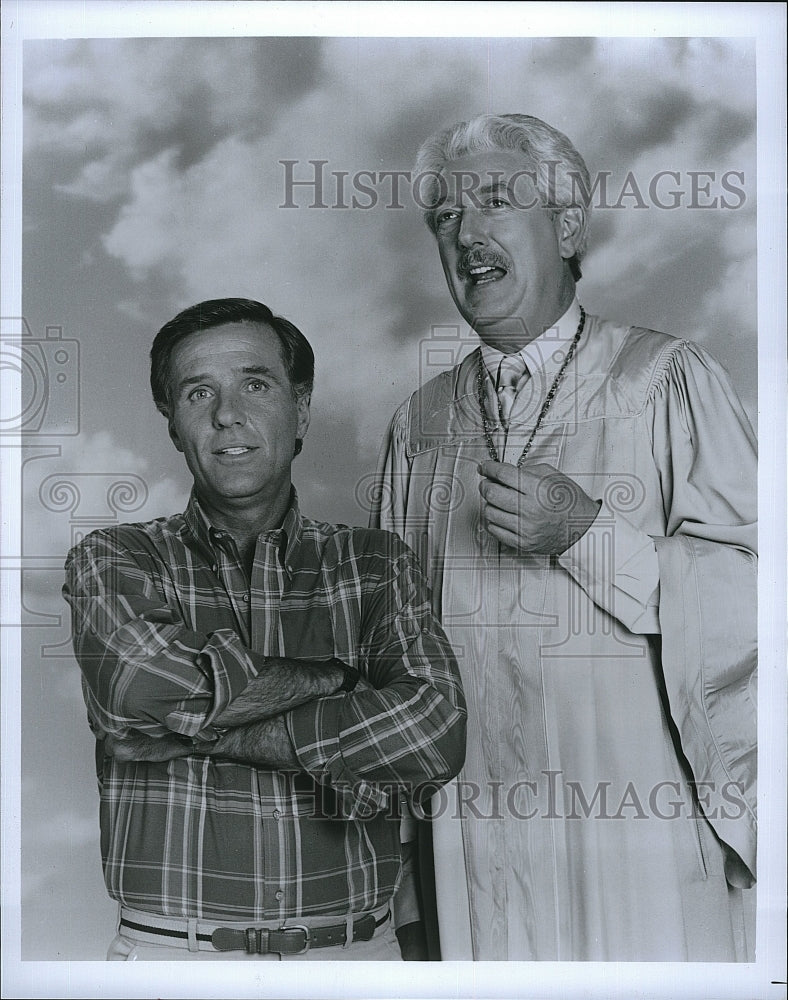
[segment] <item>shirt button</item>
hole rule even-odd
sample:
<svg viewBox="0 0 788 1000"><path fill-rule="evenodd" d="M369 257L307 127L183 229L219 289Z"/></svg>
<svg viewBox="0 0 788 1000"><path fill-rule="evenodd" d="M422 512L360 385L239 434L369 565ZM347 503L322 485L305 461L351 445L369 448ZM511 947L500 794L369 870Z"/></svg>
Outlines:
<svg viewBox="0 0 788 1000"><path fill-rule="evenodd" d="M281 817L281 811L277 809L275 810L274 810L272 815L274 819L279 820Z"/></svg>
<svg viewBox="0 0 788 1000"><path fill-rule="evenodd" d="M213 573L217 573L218 571L218 565L215 564L211 566L211 569Z"/></svg>
<svg viewBox="0 0 788 1000"><path fill-rule="evenodd" d="M284 894L282 890L278 890L275 894L275 899L280 900L283 898Z"/></svg>
<svg viewBox="0 0 788 1000"><path fill-rule="evenodd" d="M247 592L242 595L242 600L246 603L248 603L250 599L250 594Z"/></svg>

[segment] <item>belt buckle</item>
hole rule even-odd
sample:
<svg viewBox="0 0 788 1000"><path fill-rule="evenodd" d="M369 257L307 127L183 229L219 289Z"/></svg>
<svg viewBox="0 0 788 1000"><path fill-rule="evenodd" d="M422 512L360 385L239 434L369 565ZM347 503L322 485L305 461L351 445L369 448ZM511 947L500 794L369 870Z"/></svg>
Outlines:
<svg viewBox="0 0 788 1000"><path fill-rule="evenodd" d="M296 955L300 955L306 953L310 947L310 933L308 928L304 925L292 925L278 929L278 933L283 934L287 937L292 932L299 932L303 934L303 946L297 951L278 952L279 954Z"/></svg>

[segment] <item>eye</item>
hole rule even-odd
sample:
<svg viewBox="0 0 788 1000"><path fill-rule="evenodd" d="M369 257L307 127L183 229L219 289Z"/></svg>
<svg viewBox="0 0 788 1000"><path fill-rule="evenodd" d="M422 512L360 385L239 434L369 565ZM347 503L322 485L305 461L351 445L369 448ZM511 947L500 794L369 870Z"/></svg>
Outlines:
<svg viewBox="0 0 788 1000"><path fill-rule="evenodd" d="M248 392L253 393L261 393L266 391L269 387L268 383L260 379L253 379L248 382L246 387Z"/></svg>
<svg viewBox="0 0 788 1000"><path fill-rule="evenodd" d="M211 390L204 386L199 386L191 391L188 395L188 400L195 402L210 398L212 394Z"/></svg>
<svg viewBox="0 0 788 1000"><path fill-rule="evenodd" d="M454 210L445 209L436 213L435 219L436 227L441 228L447 227L457 222L460 217L460 213Z"/></svg>
<svg viewBox="0 0 788 1000"><path fill-rule="evenodd" d="M509 207L509 202L505 199L499 196L495 196L488 199L486 203L486 207L497 208L502 208Z"/></svg>

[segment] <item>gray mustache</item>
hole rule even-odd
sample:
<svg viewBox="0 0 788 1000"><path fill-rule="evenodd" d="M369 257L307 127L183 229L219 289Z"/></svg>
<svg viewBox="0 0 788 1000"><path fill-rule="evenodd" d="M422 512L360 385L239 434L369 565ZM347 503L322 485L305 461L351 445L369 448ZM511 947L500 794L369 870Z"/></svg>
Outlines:
<svg viewBox="0 0 788 1000"><path fill-rule="evenodd" d="M471 268L479 265L497 267L507 271L511 270L511 262L507 255L492 249L472 250L462 254L457 265L458 276L462 278L468 277Z"/></svg>

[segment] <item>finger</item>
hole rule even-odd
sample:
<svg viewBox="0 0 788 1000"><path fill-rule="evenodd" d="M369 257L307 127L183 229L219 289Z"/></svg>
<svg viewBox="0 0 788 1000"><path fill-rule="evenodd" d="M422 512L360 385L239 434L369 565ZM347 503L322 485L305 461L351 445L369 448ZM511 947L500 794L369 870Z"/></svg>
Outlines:
<svg viewBox="0 0 788 1000"><path fill-rule="evenodd" d="M543 512L542 507L538 502L538 482L528 481L524 476L520 483L519 489L512 488L487 479L481 480L479 488L482 496L489 505L527 519L540 516Z"/></svg>
<svg viewBox="0 0 788 1000"><path fill-rule="evenodd" d="M489 460L481 463L478 467L478 472L487 479L497 482L507 487L517 489L519 482L519 470L513 465L509 463L495 462Z"/></svg>
<svg viewBox="0 0 788 1000"><path fill-rule="evenodd" d="M500 509L514 513L521 509L523 504L523 494L507 486L501 485L489 479L481 479L479 483L479 491L486 503Z"/></svg>
<svg viewBox="0 0 788 1000"><path fill-rule="evenodd" d="M535 475L541 478L545 476L557 473L562 474L557 468L546 462L539 460L535 460L526 458L520 467L520 471L526 472L530 474Z"/></svg>
<svg viewBox="0 0 788 1000"><path fill-rule="evenodd" d="M488 529L492 525L506 530L519 535L518 529L520 524L518 516L514 513L488 505L486 505L482 512L482 516Z"/></svg>

